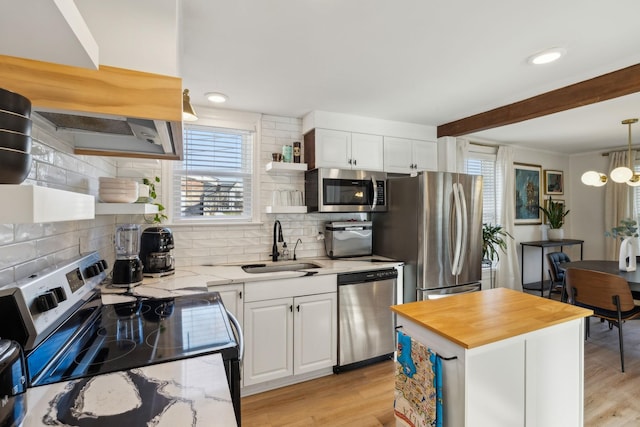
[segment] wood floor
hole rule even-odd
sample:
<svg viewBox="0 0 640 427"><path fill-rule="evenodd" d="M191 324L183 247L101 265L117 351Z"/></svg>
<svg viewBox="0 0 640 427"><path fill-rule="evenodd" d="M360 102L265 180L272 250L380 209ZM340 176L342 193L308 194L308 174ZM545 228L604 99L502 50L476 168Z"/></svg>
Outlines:
<svg viewBox="0 0 640 427"><path fill-rule="evenodd" d="M301 426L394 426L393 407L394 373L394 361L388 361L338 375L334 375L247 397L242 399L242 419L244 427ZM621 373L618 346L618 333L616 328L609 330L607 324L591 319L591 336L585 343L585 427L640 426L640 331L640 320L629 321L623 325L625 349L625 373Z"/></svg>

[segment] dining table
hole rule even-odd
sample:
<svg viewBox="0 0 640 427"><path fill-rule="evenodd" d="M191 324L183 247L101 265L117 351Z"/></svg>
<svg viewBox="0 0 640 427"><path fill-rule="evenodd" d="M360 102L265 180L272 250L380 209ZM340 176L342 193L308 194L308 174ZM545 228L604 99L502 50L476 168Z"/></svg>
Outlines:
<svg viewBox="0 0 640 427"><path fill-rule="evenodd" d="M619 262L610 260L578 260L580 261L575 261L560 263L559 266L564 269L573 268L585 269L619 275L627 281L632 292L636 292L640 293L640 270L630 271L623 271L619 269Z"/></svg>

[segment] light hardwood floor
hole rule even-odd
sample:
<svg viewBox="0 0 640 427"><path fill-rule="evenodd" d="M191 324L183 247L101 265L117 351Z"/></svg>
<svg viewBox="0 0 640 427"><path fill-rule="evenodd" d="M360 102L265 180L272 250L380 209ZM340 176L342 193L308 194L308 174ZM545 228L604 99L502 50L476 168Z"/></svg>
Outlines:
<svg viewBox="0 0 640 427"><path fill-rule="evenodd" d="M394 361L388 361L338 375L334 375L243 398L242 403L243 427L305 426L394 426L393 407L394 373ZM585 343L585 426L590 427L640 426L640 342L640 320L629 321L623 325L625 349L625 373L621 373L618 346L618 333L616 328L609 330L607 324L591 318L591 336Z"/></svg>

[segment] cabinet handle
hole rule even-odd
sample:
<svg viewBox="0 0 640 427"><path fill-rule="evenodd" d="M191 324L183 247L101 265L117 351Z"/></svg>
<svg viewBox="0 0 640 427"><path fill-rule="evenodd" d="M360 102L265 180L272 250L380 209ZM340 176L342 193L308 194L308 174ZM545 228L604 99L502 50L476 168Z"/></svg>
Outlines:
<svg viewBox="0 0 640 427"><path fill-rule="evenodd" d="M298 312L300 312L300 305L296 305L298 306L296 307Z"/></svg>
<svg viewBox="0 0 640 427"><path fill-rule="evenodd" d="M293 307L291 304L290 306L289 309L290 307L290 312L293 312Z"/></svg>
<svg viewBox="0 0 640 427"><path fill-rule="evenodd" d="M348 159L348 164L352 165L350 164L352 164L352 159Z"/></svg>
<svg viewBox="0 0 640 427"><path fill-rule="evenodd" d="M239 299L242 299L242 291L240 291L239 294Z"/></svg>
<svg viewBox="0 0 640 427"><path fill-rule="evenodd" d="M357 162L354 158L353 163L355 165L357 165Z"/></svg>

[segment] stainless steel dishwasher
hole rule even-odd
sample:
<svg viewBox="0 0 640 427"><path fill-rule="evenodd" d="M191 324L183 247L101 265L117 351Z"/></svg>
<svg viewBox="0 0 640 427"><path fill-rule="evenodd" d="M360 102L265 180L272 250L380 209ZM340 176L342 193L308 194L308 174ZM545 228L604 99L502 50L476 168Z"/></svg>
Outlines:
<svg viewBox="0 0 640 427"><path fill-rule="evenodd" d="M338 361L334 369L335 373L358 367L381 360L392 358L395 350L395 316L389 308L396 301L397 269L392 268L362 272L338 274Z"/></svg>

